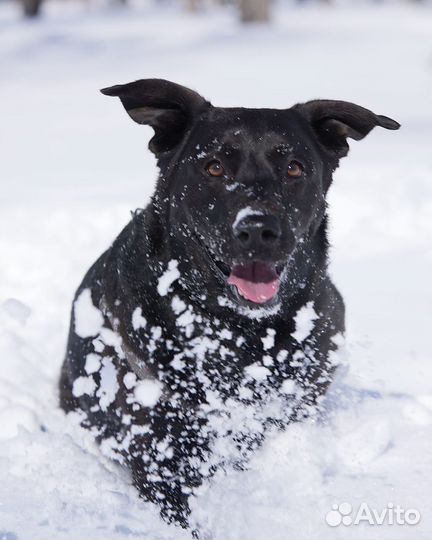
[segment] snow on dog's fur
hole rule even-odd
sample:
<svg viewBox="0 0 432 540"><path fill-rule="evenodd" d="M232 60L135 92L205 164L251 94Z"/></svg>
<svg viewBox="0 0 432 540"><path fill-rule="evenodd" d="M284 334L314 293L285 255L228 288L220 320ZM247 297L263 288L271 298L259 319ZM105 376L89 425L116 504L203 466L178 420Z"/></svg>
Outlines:
<svg viewBox="0 0 432 540"><path fill-rule="evenodd" d="M348 153L347 137L362 139L375 126L398 129L398 123L351 103L324 100L313 101L284 110L214 107L193 91L167 81L151 79L105 89L104 94L119 97L132 119L155 129L149 148L155 153L161 173L154 196L146 209L136 211L130 223L87 273L74 299L68 347L60 382L62 408L82 415L82 425L90 429L106 454L131 467L134 482L143 497L158 504L165 519L188 527L189 499L203 480L220 467L242 467L268 430L283 428L287 423L313 413L329 385L337 365L335 352L344 330L344 307L341 297L327 275L326 195L340 158Z"/></svg>

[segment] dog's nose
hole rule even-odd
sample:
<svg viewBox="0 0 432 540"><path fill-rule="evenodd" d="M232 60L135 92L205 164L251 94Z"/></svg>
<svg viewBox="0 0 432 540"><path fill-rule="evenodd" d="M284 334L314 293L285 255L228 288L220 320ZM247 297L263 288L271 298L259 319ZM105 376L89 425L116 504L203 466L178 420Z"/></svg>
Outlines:
<svg viewBox="0 0 432 540"><path fill-rule="evenodd" d="M279 220L273 215L250 215L233 225L233 233L238 242L242 247L247 249L269 247L277 241L281 235L281 228Z"/></svg>

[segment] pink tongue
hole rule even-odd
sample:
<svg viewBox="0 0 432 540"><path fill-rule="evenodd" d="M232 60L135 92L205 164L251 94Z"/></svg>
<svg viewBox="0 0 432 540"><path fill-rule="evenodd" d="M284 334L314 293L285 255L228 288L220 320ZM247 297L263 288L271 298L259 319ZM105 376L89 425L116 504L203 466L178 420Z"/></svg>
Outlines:
<svg viewBox="0 0 432 540"><path fill-rule="evenodd" d="M228 279L228 283L236 286L238 293L249 301L260 304L264 303L273 298L278 292L280 281L274 264L257 261L253 261L245 263L237 264L232 267L230 275Z"/></svg>
<svg viewBox="0 0 432 540"><path fill-rule="evenodd" d="M264 303L273 298L278 292L280 280L277 278L267 283L256 283L231 274L228 279L228 283L236 286L239 293L241 295L248 300L260 304Z"/></svg>

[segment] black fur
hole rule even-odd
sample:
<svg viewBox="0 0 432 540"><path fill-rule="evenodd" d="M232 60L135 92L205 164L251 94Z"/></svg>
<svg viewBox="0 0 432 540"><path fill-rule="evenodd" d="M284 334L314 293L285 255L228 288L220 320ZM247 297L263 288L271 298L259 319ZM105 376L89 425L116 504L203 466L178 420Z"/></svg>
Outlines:
<svg viewBox="0 0 432 540"><path fill-rule="evenodd" d="M398 130L397 122L350 103L335 101L314 101L283 110L214 107L195 92L167 81L152 79L116 86L101 91L108 96L118 96L133 120L154 127L155 135L150 143L161 171L154 197L145 209L136 211L130 223L87 273L76 295L67 350L60 381L61 405L65 411L80 411L83 425L92 430L104 452L130 467L135 484L144 498L159 504L163 518L188 527L189 499L196 487L219 466L242 466L270 428L283 428L289 421L307 416L325 393L337 364L334 353L338 335L344 332L344 304L327 274L326 195L340 158L348 153L347 137L362 139L375 126ZM227 283L227 276L238 262L253 269L262 262L280 273L279 294L261 306L246 299ZM315 316L310 333L302 334L298 312ZM222 177L209 176L207 165L216 159L225 167ZM287 172L293 160L304 168L299 177L290 177ZM247 206L253 211L235 223L238 212ZM168 289L161 276L175 278Z"/></svg>

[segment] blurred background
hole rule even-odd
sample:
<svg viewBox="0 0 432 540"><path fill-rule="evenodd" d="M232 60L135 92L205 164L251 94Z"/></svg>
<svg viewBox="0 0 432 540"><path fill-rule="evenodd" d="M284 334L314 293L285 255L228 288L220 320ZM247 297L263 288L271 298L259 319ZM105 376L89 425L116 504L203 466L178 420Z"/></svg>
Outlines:
<svg viewBox="0 0 432 540"><path fill-rule="evenodd" d="M64 538L70 525L74 538L96 538L96 525L102 537L123 538L118 522L135 495L126 496L125 484L99 473L99 457L92 461L64 439L64 420L56 421L57 378L64 352L72 297L85 272L129 220L131 210L146 205L157 175L155 161L147 146L152 130L132 123L117 99L104 97L97 89L150 76L165 78L193 88L216 105L284 108L312 98L346 99L401 122L401 131L374 130L364 141L351 143L350 155L342 161L329 195L331 272L347 303L348 385L367 395L379 396L365 413L357 410L336 429L339 450L331 433L319 443L328 449L319 455L305 443L286 458L278 454L285 471L279 478L259 477L255 484L233 479L232 495L225 500L223 485L217 504L226 504L229 516L237 508L243 524L242 537L286 538L284 531L292 531L292 537L326 537L322 517L333 501L352 500L354 492L381 507L390 500L425 510L415 537L431 538L432 518L429 511L432 476L432 454L429 443L432 433L432 356L429 337L432 311L432 0L0 0L0 366L0 458L3 464L0 475L0 537L5 526L20 537ZM262 513L251 495L240 491L244 484L251 492L268 488L271 505ZM93 472L83 490L69 471L72 465ZM145 538L138 506L125 521ZM223 538L233 537L226 523L210 512L210 519ZM404 529L379 529L382 538L408 538ZM289 468L309 451L315 456L298 468ZM374 532L351 529L348 534L366 538ZM300 469L310 471L306 481L295 476ZM99 496L87 499L94 483ZM296 441L308 439L300 429ZM86 504L96 513L86 515ZM275 473L269 456L268 471ZM113 492L122 494L113 503Z"/></svg>
<svg viewBox="0 0 432 540"><path fill-rule="evenodd" d="M206 7L211 7L213 5L229 6L227 5L236 6L241 21L245 23L252 22L266 22L270 19L273 0L241 0L237 2L230 0L217 0L213 1L203 0L183 0L182 4L184 9L190 12L196 12ZM19 0L22 12L24 16L31 18L40 16L44 0ZM315 0L316 1L328 4L333 4L359 3L358 1L352 0ZM122 6L130 5L130 0L109 0L109 4L114 5L117 3ZM293 0L300 4L308 2L313 2L314 0ZM421 3L428 1L426 0L408 0L406 1ZM94 0L84 2L86 5L95 4ZM386 0L369 0L378 3ZM166 0L162 0L165 4Z"/></svg>

